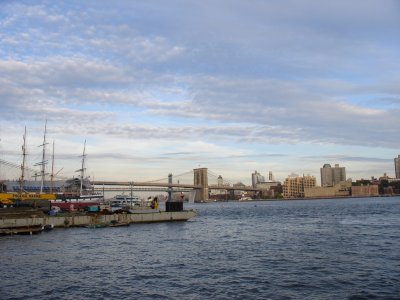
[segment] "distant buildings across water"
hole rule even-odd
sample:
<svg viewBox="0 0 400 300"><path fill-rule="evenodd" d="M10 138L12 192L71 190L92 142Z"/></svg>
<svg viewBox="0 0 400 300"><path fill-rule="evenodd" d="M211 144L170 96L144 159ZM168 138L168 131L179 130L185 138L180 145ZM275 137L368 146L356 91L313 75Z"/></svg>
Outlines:
<svg viewBox="0 0 400 300"><path fill-rule="evenodd" d="M276 198L292 199L305 198L325 198L348 197L362 197L400 194L400 178L391 178L385 174L378 179L371 177L371 179L361 179L354 181L346 177L346 168L337 164L332 165L327 163L320 168L321 186L317 186L317 177L310 175L300 175L293 173L287 176L282 183L275 180L271 171L268 174L268 181L261 173L256 170L251 174L252 184L252 188L257 189L257 192L244 192L240 191L241 186L245 189L246 185L240 182L232 184L235 189L235 199ZM219 175L217 184L210 194L211 198L218 199L222 197L226 197L227 192L223 189L231 185L223 182L223 177ZM400 155L395 160L396 173L400 171Z"/></svg>
<svg viewBox="0 0 400 300"><path fill-rule="evenodd" d="M335 164L334 168L332 168L330 164L324 164L322 168L320 169L321 179L321 186L324 187L332 187L341 182L346 181L346 172L345 167L339 167L339 164Z"/></svg>
<svg viewBox="0 0 400 300"><path fill-rule="evenodd" d="M394 158L395 173L395 177L396 179L400 179L400 156L399 154L397 158Z"/></svg>

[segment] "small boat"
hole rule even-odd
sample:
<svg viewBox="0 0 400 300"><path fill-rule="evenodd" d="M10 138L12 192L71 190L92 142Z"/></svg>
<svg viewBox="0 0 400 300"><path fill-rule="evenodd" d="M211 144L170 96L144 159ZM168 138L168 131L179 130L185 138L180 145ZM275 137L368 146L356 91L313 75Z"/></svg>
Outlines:
<svg viewBox="0 0 400 300"><path fill-rule="evenodd" d="M104 223L97 223L95 224L91 224L84 226L87 228L93 228L91 229L98 228L103 228L108 226L108 224Z"/></svg>
<svg viewBox="0 0 400 300"><path fill-rule="evenodd" d="M52 224L49 224L42 226L43 231L49 231L53 229L54 227L54 225Z"/></svg>
<svg viewBox="0 0 400 300"><path fill-rule="evenodd" d="M129 226L129 223L127 222L121 222L116 220L112 220L110 223L109 227L118 227L125 226Z"/></svg>

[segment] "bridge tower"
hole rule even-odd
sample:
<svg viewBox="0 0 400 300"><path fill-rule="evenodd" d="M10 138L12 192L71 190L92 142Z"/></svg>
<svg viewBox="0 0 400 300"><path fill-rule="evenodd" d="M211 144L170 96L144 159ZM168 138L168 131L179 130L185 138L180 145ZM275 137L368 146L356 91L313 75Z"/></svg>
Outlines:
<svg viewBox="0 0 400 300"><path fill-rule="evenodd" d="M172 185L172 176L171 172L168 176L168 182L169 186L167 190L168 196L168 201L172 201L172 189L170 185Z"/></svg>
<svg viewBox="0 0 400 300"><path fill-rule="evenodd" d="M193 170L194 172L194 185L202 186L201 187L201 188L197 190L195 198L196 203L197 202L203 201L207 201L209 200L208 179L208 169L206 168L198 168Z"/></svg>

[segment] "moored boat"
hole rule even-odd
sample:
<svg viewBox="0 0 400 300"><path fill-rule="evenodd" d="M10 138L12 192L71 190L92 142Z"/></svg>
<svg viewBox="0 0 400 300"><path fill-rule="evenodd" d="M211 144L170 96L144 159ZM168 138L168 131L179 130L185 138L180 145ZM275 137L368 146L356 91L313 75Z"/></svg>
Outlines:
<svg viewBox="0 0 400 300"><path fill-rule="evenodd" d="M110 223L109 227L114 227L129 226L129 222L123 222L115 220L111 220L113 221L110 221Z"/></svg>
<svg viewBox="0 0 400 300"><path fill-rule="evenodd" d="M110 211L114 212L120 210L127 210L132 209L136 206L137 207L141 206L142 202L139 198L138 196L130 195L130 196L123 194L121 195L117 195L112 198L105 201L105 204L109 205L110 209Z"/></svg>
<svg viewBox="0 0 400 300"><path fill-rule="evenodd" d="M40 224L38 225L24 226L16 227L4 228L0 228L0 235L12 235L21 234L30 235L39 233L43 231L44 229L44 227Z"/></svg>

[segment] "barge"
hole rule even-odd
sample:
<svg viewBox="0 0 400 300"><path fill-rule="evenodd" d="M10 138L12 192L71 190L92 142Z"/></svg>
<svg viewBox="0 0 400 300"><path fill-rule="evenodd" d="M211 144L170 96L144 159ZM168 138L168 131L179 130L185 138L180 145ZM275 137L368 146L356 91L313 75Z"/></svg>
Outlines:
<svg viewBox="0 0 400 300"><path fill-rule="evenodd" d="M184 210L176 211L170 210L162 211L158 209L141 209L131 212L125 212L108 214L98 213L64 213L53 216L48 215L37 209L15 209L9 208L0 210L0 234L16 234L28 228L42 228L50 227L55 228L86 227L95 226L98 224L109 224L110 226L114 224L129 224L148 223L163 222L186 221L197 215L196 210Z"/></svg>

